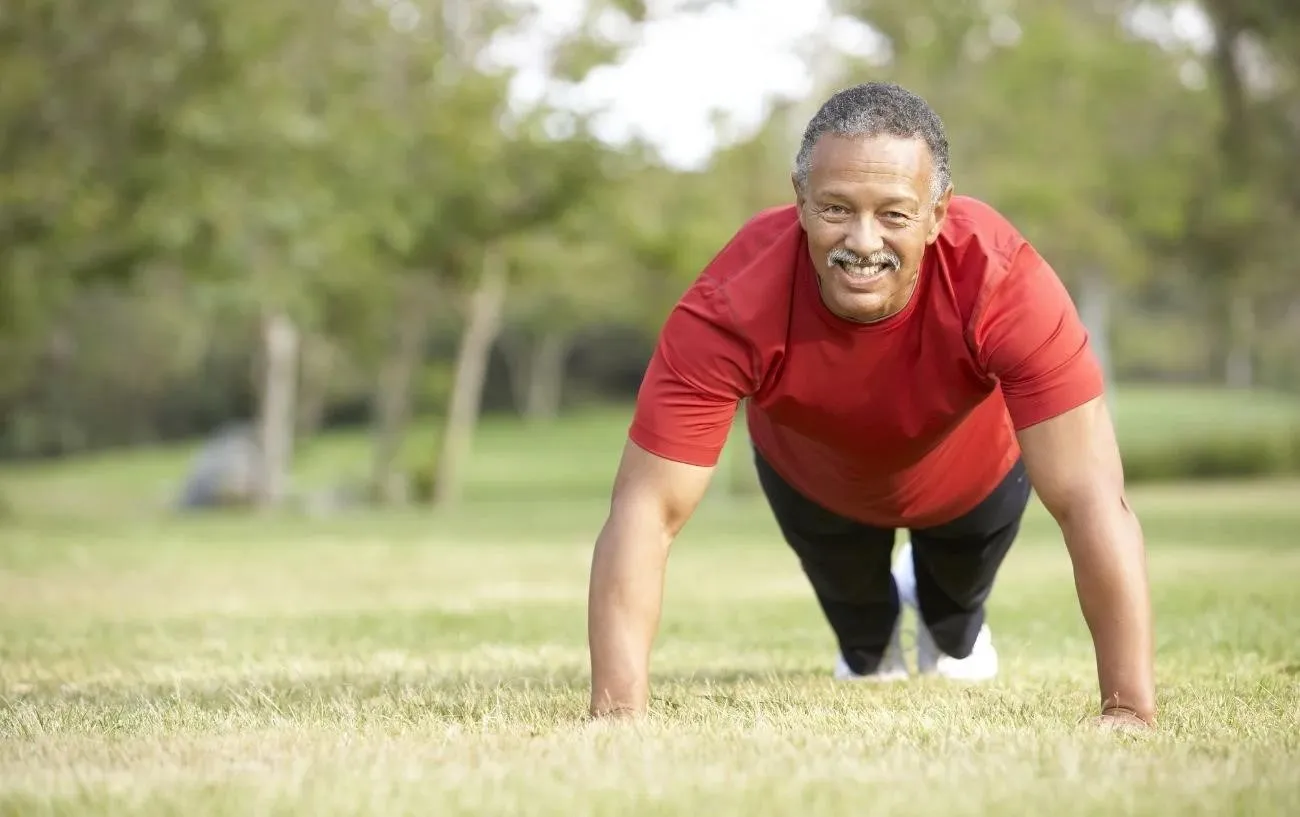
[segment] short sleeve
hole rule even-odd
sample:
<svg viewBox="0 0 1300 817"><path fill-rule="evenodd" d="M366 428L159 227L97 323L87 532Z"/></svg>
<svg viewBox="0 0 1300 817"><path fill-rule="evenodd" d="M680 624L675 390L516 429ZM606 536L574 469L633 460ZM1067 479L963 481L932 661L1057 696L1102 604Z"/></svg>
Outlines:
<svg viewBox="0 0 1300 817"><path fill-rule="evenodd" d="M709 278L702 278L682 297L665 322L638 393L635 412L628 437L641 448L666 459L706 467L715 466L725 444L740 400L753 391L755 365L752 347L735 329L724 295Z"/></svg>
<svg viewBox="0 0 1300 817"><path fill-rule="evenodd" d="M1089 342L1088 334L1065 287L1051 267L1032 246L1024 242L1016 252L1003 279L991 282L992 289L974 325L974 341L978 360L987 373L998 380L1015 430L1019 430L1057 416L1105 393L1102 370Z"/></svg>

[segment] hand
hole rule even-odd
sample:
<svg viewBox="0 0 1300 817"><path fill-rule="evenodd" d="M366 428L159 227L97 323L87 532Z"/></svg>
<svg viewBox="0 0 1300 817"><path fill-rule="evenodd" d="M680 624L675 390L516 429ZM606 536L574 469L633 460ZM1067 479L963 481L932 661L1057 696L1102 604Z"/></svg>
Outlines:
<svg viewBox="0 0 1300 817"><path fill-rule="evenodd" d="M643 717L646 713L642 710L629 706L621 706L606 708L591 706L588 711L589 718L594 721L618 721L637 720Z"/></svg>
<svg viewBox="0 0 1300 817"><path fill-rule="evenodd" d="M1144 719L1134 710L1118 706L1112 706L1105 709L1101 715L1094 719L1093 723L1097 728L1108 731L1137 732L1147 732L1155 729L1155 718Z"/></svg>
<svg viewBox="0 0 1300 817"><path fill-rule="evenodd" d="M1020 431L1021 449L1032 486L1060 527L1072 565L1081 608L1094 645L1098 685L1102 706L1098 726L1133 728L1154 725L1155 704L1153 628L1143 532L1125 496L1121 459L1104 398L1100 399Z"/></svg>
<svg viewBox="0 0 1300 817"><path fill-rule="evenodd" d="M622 734L628 731L634 731L645 723L645 713L631 708L612 708L601 710L589 710L575 725L580 734L591 736Z"/></svg>

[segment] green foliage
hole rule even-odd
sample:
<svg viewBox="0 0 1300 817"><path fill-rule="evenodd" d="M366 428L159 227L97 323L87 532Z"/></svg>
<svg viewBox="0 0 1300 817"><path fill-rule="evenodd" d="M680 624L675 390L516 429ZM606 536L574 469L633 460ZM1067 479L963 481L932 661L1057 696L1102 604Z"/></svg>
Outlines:
<svg viewBox="0 0 1300 817"><path fill-rule="evenodd" d="M1258 477L1300 474L1300 399L1281 393L1169 388L1165 389L1136 389L1119 392L1117 424L1126 475L1131 482Z"/></svg>
<svg viewBox="0 0 1300 817"><path fill-rule="evenodd" d="M754 211L790 201L789 166L800 130L825 87L794 103L774 105L757 132L735 136L702 171L677 172L641 143L618 150L598 142L586 117L556 110L546 96L528 109L506 105L512 75L486 58L494 37L535 24L523 2L423 3L400 9L393 3L258 4L145 0L87 6L66 0L16 0L0 11L0 114L7 123L0 144L0 451L29 453L195 433L248 413L257 323L267 310L290 314L332 361L312 377L326 385L325 414L361 422L414 282L436 282L433 336L423 358L444 367L464 294L473 287L486 246L505 254L510 270L507 336L524 347L549 333L571 344L576 389L626 398L671 303ZM1071 285L1104 278L1111 284L1115 371L1122 377L1210 379L1224 357L1244 346L1256 380L1300 389L1296 223L1300 216L1298 141L1300 18L1288 0L1203 1L1217 30L1267 65L1268 84L1227 70L1234 62L1132 37L1119 23L1134 3L925 1L899 4L844 0L836 5L884 35L890 52L845 65L836 80L897 79L930 98L948 123L958 190L985 197L1013 217ZM663 8L634 0L587 0L577 27L559 37L547 58L563 91L618 55ZM426 388L437 372L416 376L416 403L427 413L447 394ZM502 405L500 365L489 373L487 405Z"/></svg>
<svg viewBox="0 0 1300 817"><path fill-rule="evenodd" d="M1133 483L1207 479L1220 480L1300 475L1300 424L1293 430L1230 430L1197 435L1178 442L1161 445L1135 446L1126 449L1123 456L1126 478Z"/></svg>
<svg viewBox="0 0 1300 817"><path fill-rule="evenodd" d="M421 374L421 378L413 395L416 405L427 407L438 407L443 406L450 395L454 377L454 370L451 362L443 360L426 367Z"/></svg>
<svg viewBox="0 0 1300 817"><path fill-rule="evenodd" d="M915 22L901 28L894 41L906 44L889 73L928 96L944 118L949 130L956 188L997 205L1035 242L1068 282L1090 269L1100 269L1113 280L1141 279L1158 272L1144 249L1186 234L1185 204L1194 194L1200 170L1212 149L1213 99L1182 84L1177 61L1146 43L1120 35L1113 11L1084 4L1022 4L1012 18L1001 12L974 11L975 5L958 3L932 11L939 24L933 36L918 34Z"/></svg>

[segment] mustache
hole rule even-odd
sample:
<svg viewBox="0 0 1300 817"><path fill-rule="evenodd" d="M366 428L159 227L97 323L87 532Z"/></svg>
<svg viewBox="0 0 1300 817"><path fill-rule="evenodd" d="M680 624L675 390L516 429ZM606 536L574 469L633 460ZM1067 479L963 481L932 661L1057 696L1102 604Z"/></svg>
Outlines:
<svg viewBox="0 0 1300 817"><path fill-rule="evenodd" d="M827 257L828 264L832 266L856 266L860 267L871 266L883 266L895 270L901 267L901 258L894 252L887 248L873 252L865 257L845 248L836 248L829 253Z"/></svg>

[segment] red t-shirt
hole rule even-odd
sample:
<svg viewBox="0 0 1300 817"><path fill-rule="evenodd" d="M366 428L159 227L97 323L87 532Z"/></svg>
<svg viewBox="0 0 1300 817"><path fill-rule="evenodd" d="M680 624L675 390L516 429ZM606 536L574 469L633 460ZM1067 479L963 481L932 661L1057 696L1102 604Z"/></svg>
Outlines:
<svg viewBox="0 0 1300 817"><path fill-rule="evenodd" d="M753 444L781 477L810 499L843 516L876 526L922 528L950 521L977 505L1001 481L1020 454L1015 431L1058 415L1104 393L1102 374L1072 300L1053 270L1008 221L985 203L954 195L940 237L926 250L914 294L904 309L884 321L861 325L834 316L821 301L805 237L793 205L764 211L748 222L709 264L668 316L639 392L629 438L643 449L668 459L703 466L716 465L740 400L747 397L747 423Z"/></svg>

